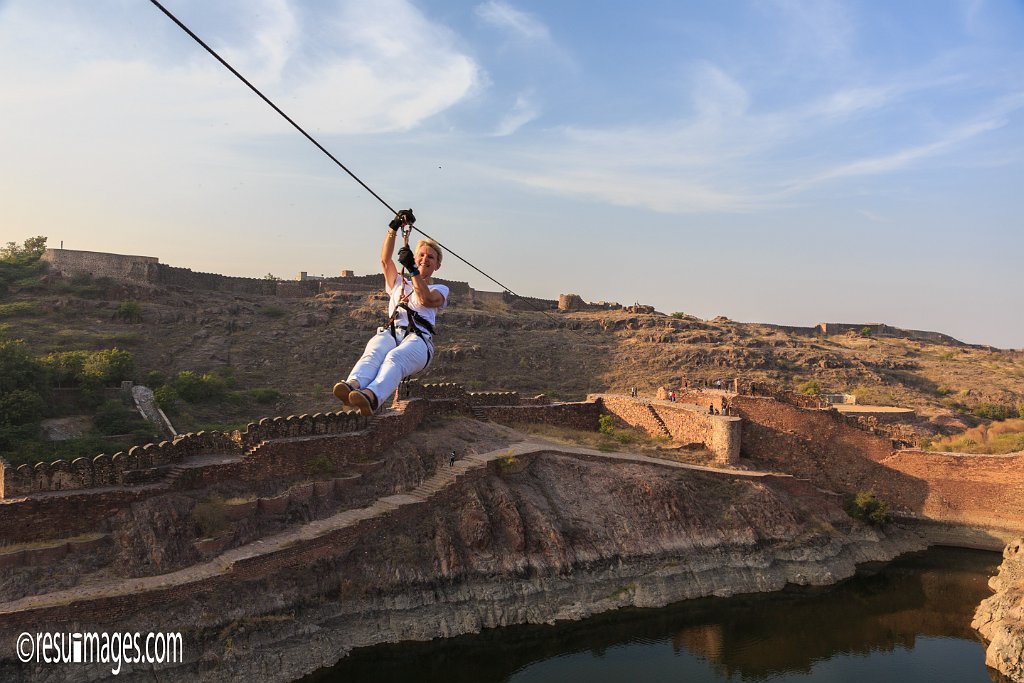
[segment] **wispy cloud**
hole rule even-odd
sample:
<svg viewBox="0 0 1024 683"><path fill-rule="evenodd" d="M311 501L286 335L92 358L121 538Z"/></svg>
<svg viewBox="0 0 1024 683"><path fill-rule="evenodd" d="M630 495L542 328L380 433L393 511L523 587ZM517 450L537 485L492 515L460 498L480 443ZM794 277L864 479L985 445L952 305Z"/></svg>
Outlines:
<svg viewBox="0 0 1024 683"><path fill-rule="evenodd" d="M896 173L942 155L954 153L973 140L1007 125L1013 112L1024 107L1022 95L1009 95L989 103L984 111L967 120L955 120L941 126L934 116L917 114L901 105L902 99L935 87L934 82L894 78L887 83L842 88L807 103L799 102L772 112L756 112L743 85L714 64L703 64L693 82L694 114L679 120L625 128L566 128L551 132L531 150L519 150L526 158L506 176L533 188L625 206L635 206L668 213L718 212L746 213L789 205L815 187L840 184L846 179ZM917 128L914 145L902 138L869 139L876 153L858 155L864 145L844 140L859 130L864 118L894 116L900 127ZM827 166L828 161L845 157L851 160Z"/></svg>
<svg viewBox="0 0 1024 683"><path fill-rule="evenodd" d="M518 38L533 41L548 42L551 38L549 29L545 24L532 15L517 9L507 3L500 0L489 0L475 7L476 15L487 23L498 28L506 31Z"/></svg>
<svg viewBox="0 0 1024 683"><path fill-rule="evenodd" d="M501 119L494 134L497 138L512 135L523 126L539 116L539 108L533 101L532 95L528 93L520 93L517 97L512 109Z"/></svg>
<svg viewBox="0 0 1024 683"><path fill-rule="evenodd" d="M286 0L263 0L257 6L247 5L245 31L222 31L215 43L223 56L299 121L322 133L374 133L409 130L472 95L482 80L480 65L456 47L450 30L429 20L407 0L379 0L372 3L344 0L334 5L334 14L317 14L315 28ZM90 111L103 96L117 98L119 93L164 90L164 97L153 97L151 106L137 96L138 106L150 120L168 119L161 110L170 88L183 109L194 108L204 116L231 121L230 128L218 132L255 134L281 130L270 117L238 116L241 108L255 108L245 87L231 82L221 67L196 48L196 58L186 64L162 60L158 36L153 36L149 44L129 54L122 50L75 59L76 69L48 72L46 60L0 73L0 99L32 97L62 101L64 109ZM64 34L66 41L53 41L54 50L75 50L75 45L117 44L101 25L79 22L77 16L56 12L44 18L18 4L12 9L14 22L0 25L0 58L7 64L40 35ZM167 28L163 35L165 40L182 40L174 28ZM311 35L320 38L315 46L302 42ZM4 59L4 42L10 48L12 59ZM201 23L191 27L202 37L204 32Z"/></svg>
<svg viewBox="0 0 1024 683"><path fill-rule="evenodd" d="M828 169L806 180L794 184L791 189L795 191L801 191L813 185L850 177L875 175L895 172L911 166L922 160L939 155L982 135L1003 127L1008 123L1007 113L1024 105L1018 98L1011 98L1004 101L992 111L979 119L960 124L942 132L937 138L926 143L904 147L884 154L863 158Z"/></svg>

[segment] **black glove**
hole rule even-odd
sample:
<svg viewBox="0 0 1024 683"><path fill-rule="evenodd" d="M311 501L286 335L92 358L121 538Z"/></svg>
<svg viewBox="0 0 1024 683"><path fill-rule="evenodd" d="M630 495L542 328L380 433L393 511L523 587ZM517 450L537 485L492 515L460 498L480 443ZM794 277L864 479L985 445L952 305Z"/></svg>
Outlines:
<svg viewBox="0 0 1024 683"><path fill-rule="evenodd" d="M399 211L394 219L389 224L389 228L393 231L397 231L405 224L411 225L415 223L415 218L412 209L404 209Z"/></svg>
<svg viewBox="0 0 1024 683"><path fill-rule="evenodd" d="M414 276L420 274L419 270L416 265L412 251L410 250L408 246L402 246L398 252L398 262Z"/></svg>

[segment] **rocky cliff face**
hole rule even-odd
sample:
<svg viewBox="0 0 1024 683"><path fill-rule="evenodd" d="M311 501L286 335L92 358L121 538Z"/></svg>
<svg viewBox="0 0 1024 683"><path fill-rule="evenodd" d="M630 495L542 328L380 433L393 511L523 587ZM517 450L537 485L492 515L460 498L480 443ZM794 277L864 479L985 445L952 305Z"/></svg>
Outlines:
<svg viewBox="0 0 1024 683"><path fill-rule="evenodd" d="M1024 538L1007 545L1004 551L1004 559L998 574L991 579L989 585L997 593L980 603L972 624L989 642L985 663L1018 683L1024 681Z"/></svg>
<svg viewBox="0 0 1024 683"><path fill-rule="evenodd" d="M829 584L853 574L856 562L887 560L923 546L918 538L895 530L886 535L853 523L841 510L837 499L788 477L747 477L619 462L612 463L556 454L500 461L443 491L422 505L406 506L362 526L329 557L249 582L236 582L195 599L162 606L158 614L138 614L117 629L184 631L187 663L158 671L160 680L237 680L243 677L285 681L336 662L353 648L377 643L451 636L509 624L574 620L624 606L659 606L694 597L777 590L788 584ZM148 679L143 671L122 672L118 680ZM83 670L68 669L68 677L88 678Z"/></svg>

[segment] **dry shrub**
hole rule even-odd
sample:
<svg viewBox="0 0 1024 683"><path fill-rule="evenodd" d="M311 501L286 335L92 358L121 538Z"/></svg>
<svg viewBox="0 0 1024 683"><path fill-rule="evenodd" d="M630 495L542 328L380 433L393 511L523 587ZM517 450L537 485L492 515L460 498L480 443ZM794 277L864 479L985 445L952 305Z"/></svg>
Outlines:
<svg viewBox="0 0 1024 683"><path fill-rule="evenodd" d="M988 425L983 424L969 429L959 434L934 439L931 444L931 450L946 452L956 452L980 454L1003 454L1024 451L1024 419L1017 418L992 423Z"/></svg>
<svg viewBox="0 0 1024 683"><path fill-rule="evenodd" d="M992 423L988 428L988 433L993 435L1020 432L1024 432L1024 419L1016 418Z"/></svg>

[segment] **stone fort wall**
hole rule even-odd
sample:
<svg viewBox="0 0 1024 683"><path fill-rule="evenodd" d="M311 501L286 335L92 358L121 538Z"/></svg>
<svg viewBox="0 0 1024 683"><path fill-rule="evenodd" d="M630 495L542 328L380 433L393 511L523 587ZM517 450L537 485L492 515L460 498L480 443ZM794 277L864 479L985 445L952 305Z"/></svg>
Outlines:
<svg viewBox="0 0 1024 683"><path fill-rule="evenodd" d="M314 296L322 292L384 290L384 279L382 274L340 277L321 280L274 280L229 276L213 273L196 272L187 268L175 267L160 263L158 258L61 249L45 249L42 259L48 263L51 270L68 277L85 274L138 283L255 295L301 298ZM472 290L468 283L435 278L436 281L449 287L452 295L470 297Z"/></svg>
<svg viewBox="0 0 1024 683"><path fill-rule="evenodd" d="M101 277L138 282L148 282L152 267L158 264L157 257L111 254L98 252L56 249L45 249L41 259L48 263L51 270L69 277L82 274L89 274L96 278Z"/></svg>
<svg viewBox="0 0 1024 683"><path fill-rule="evenodd" d="M137 501L174 490L191 490L230 480L255 481L307 476L326 459L332 467L344 468L386 448L412 432L427 414L453 412L470 415L504 421L568 424L583 429L596 429L599 408L591 403L548 404L531 400L515 405L507 393L467 393L458 385L446 385L438 391L426 384L424 391L446 396L435 400L402 400L393 411L368 419L345 413L335 413L269 418L232 433L186 434L172 441L138 447L116 454L12 468L0 458L0 486L6 498L0 499L0 538L16 543L62 537L94 530L113 514ZM227 456L215 464L189 467L189 459L204 455Z"/></svg>
<svg viewBox="0 0 1024 683"><path fill-rule="evenodd" d="M653 437L663 435L667 432L674 440L691 443L700 443L715 455L716 462L725 465L736 464L739 460L741 445L741 420L736 417L709 414L703 406L675 402L629 398L621 395L602 394L587 397L601 403L606 412L624 424L644 430Z"/></svg>

